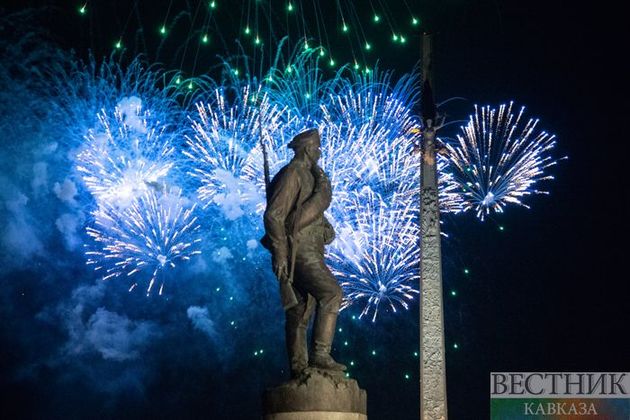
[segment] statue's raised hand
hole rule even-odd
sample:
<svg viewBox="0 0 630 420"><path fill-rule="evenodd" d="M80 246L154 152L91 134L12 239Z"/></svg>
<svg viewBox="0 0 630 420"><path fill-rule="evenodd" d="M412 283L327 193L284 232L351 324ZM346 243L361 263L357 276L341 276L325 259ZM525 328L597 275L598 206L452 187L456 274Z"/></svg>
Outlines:
<svg viewBox="0 0 630 420"><path fill-rule="evenodd" d="M315 189L317 190L326 189L331 190L331 185L330 181L328 177L321 167L314 165L311 170L315 180Z"/></svg>
<svg viewBox="0 0 630 420"><path fill-rule="evenodd" d="M321 201L322 210L324 210L329 206L332 199L332 186L330 180L324 171L319 166L314 165L311 170L314 177L315 184L314 189L314 196L317 196L317 199Z"/></svg>

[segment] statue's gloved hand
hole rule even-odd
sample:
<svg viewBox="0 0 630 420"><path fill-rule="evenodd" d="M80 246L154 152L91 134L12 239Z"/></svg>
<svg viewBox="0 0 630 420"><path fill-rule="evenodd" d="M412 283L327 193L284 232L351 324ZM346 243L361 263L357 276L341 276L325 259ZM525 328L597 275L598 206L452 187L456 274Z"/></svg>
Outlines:
<svg viewBox="0 0 630 420"><path fill-rule="evenodd" d="M331 183L328 177L321 167L314 165L311 170L314 177L315 183L315 191L322 191L331 192L332 188Z"/></svg>
<svg viewBox="0 0 630 420"><path fill-rule="evenodd" d="M289 280L288 265L288 261L286 256L276 256L275 253L272 257L272 268L279 282L286 282Z"/></svg>

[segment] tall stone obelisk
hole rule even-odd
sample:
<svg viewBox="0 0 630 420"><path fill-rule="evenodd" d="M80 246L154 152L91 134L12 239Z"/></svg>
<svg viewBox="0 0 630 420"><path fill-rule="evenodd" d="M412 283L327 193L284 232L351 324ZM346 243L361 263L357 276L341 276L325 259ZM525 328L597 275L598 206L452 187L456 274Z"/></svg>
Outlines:
<svg viewBox="0 0 630 420"><path fill-rule="evenodd" d="M437 114L432 89L432 54L431 49L432 39L430 34L423 34L423 84L421 110L423 120L421 178L421 228L420 289L421 293L420 306L420 409L421 420L447 420L447 403L445 357L444 319L442 285L441 242L437 180L436 145Z"/></svg>

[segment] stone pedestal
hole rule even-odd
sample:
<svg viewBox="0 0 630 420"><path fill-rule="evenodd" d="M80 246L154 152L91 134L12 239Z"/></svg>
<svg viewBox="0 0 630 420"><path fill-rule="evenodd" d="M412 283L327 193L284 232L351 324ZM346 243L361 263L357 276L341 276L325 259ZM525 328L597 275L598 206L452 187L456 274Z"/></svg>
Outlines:
<svg viewBox="0 0 630 420"><path fill-rule="evenodd" d="M360 389L356 380L345 378L343 373L334 372L308 367L300 378L292 380L265 392L263 400L263 420L367 420L367 399L365 390Z"/></svg>

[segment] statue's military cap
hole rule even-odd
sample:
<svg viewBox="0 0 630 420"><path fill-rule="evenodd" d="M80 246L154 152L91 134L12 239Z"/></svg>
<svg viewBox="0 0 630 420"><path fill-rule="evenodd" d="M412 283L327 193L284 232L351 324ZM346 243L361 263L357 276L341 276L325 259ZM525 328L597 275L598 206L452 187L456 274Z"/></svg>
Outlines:
<svg viewBox="0 0 630 420"><path fill-rule="evenodd" d="M317 128L313 128L302 132L296 135L289 143L287 147L292 149L297 150L304 147L308 145L315 145L320 146L320 136Z"/></svg>

